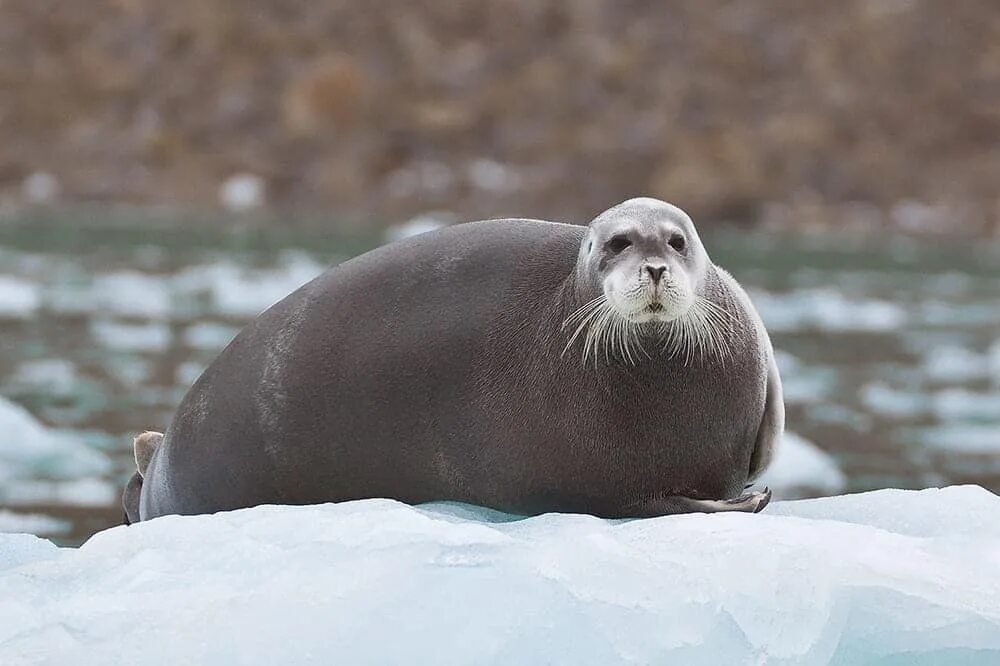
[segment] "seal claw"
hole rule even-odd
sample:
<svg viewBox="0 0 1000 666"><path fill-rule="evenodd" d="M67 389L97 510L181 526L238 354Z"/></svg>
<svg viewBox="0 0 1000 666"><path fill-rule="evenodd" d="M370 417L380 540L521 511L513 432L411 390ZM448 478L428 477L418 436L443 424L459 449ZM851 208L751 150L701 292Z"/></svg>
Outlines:
<svg viewBox="0 0 1000 666"><path fill-rule="evenodd" d="M772 492L766 485L760 493L755 493L757 496L757 504L752 513L759 513L768 505L772 497Z"/></svg>

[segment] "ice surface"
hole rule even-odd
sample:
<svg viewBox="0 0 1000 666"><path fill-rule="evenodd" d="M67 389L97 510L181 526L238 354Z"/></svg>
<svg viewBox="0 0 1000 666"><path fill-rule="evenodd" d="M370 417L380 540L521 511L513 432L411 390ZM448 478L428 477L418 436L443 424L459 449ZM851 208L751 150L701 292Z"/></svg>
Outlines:
<svg viewBox="0 0 1000 666"><path fill-rule="evenodd" d="M5 570L14 568L26 563L37 563L61 554L53 543L30 534L0 534L0 587L7 585L4 576ZM0 656L4 653L4 639L0 639ZM2 601L0 601L0 618L6 610Z"/></svg>
<svg viewBox="0 0 1000 666"><path fill-rule="evenodd" d="M169 517L100 533L78 550L46 548L27 536L0 535L0 614L0 664L76 664L530 664L870 664L1000 664L1000 498L975 486L923 491L887 491L795 502L776 502L764 514L689 515L637 521L606 521L587 516L552 514L524 520L459 504L413 508L386 499L307 507L263 507L211 516Z"/></svg>
<svg viewBox="0 0 1000 666"><path fill-rule="evenodd" d="M842 491L845 486L845 476L831 456L806 439L792 432L786 431L772 463L759 482L770 487L776 498L784 499L823 494L834 494Z"/></svg>

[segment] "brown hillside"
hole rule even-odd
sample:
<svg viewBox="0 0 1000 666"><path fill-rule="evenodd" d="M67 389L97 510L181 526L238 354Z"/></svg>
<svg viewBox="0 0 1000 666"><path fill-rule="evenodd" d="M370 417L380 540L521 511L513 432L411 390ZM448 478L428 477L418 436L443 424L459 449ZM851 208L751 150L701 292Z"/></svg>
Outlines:
<svg viewBox="0 0 1000 666"><path fill-rule="evenodd" d="M394 219L428 210L452 210L465 217L517 214L582 220L620 198L642 193L673 199L699 216L805 224L849 219L914 227L959 224L971 229L996 228L1000 199L1000 6L993 0L845 0L838 2L611 1L287 0L0 0L0 203L22 205L26 178L41 171L56 177L62 202L105 201L216 207L220 183L235 173L257 174L266 182L267 203L280 208L329 209L356 219Z"/></svg>

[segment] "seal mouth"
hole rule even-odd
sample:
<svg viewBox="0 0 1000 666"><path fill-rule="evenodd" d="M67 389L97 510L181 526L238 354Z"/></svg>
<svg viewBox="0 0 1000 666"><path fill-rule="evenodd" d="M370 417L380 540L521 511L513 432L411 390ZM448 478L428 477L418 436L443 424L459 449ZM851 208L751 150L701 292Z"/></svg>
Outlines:
<svg viewBox="0 0 1000 666"><path fill-rule="evenodd" d="M664 310L664 306L658 302L653 302L648 305L645 309L646 312L655 313L661 312Z"/></svg>

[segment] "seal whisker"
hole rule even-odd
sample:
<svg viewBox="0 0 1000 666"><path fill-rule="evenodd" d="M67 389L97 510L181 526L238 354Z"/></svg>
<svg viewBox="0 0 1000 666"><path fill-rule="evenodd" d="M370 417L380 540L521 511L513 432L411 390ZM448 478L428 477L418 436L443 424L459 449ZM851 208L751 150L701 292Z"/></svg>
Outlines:
<svg viewBox="0 0 1000 666"><path fill-rule="evenodd" d="M601 295L584 304L564 319L561 328L563 331L576 319L585 317L601 306L601 305L606 299L606 295L602 294Z"/></svg>
<svg viewBox="0 0 1000 666"><path fill-rule="evenodd" d="M602 307L596 311L596 315L589 325L585 339L584 346L584 364L586 364L591 351L594 351L595 364L599 357L599 348L602 343L605 336L605 331L610 317L614 312L613 308L610 304L602 303Z"/></svg>
<svg viewBox="0 0 1000 666"><path fill-rule="evenodd" d="M574 332L570 337L561 355L562 357L575 342L582 330L588 326L596 316L600 315L603 296L591 302L596 304L591 307L590 311L585 314ZM585 358L586 356L586 345L585 347Z"/></svg>

